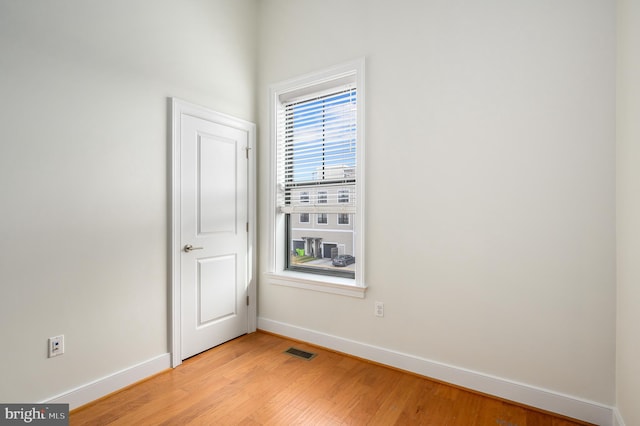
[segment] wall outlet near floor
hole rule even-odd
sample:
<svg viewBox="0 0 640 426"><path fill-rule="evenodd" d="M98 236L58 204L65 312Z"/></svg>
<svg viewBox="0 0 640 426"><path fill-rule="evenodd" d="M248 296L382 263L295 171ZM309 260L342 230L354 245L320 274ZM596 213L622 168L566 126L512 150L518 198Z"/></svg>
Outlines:
<svg viewBox="0 0 640 426"><path fill-rule="evenodd" d="M60 335L58 336L52 337L48 339L48 357L50 358L58 356L64 354L64 335Z"/></svg>
<svg viewBox="0 0 640 426"><path fill-rule="evenodd" d="M385 303L376 301L375 304L375 316L380 317L384 317L384 304Z"/></svg>

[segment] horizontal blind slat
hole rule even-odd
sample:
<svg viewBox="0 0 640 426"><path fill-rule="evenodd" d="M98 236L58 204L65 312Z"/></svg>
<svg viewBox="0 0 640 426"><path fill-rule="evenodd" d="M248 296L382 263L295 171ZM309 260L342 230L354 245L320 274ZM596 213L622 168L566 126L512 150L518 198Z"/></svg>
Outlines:
<svg viewBox="0 0 640 426"><path fill-rule="evenodd" d="M349 205L341 206L338 208L335 206L321 206L313 205L309 206L299 205L288 205L280 207L280 211L283 213L293 214L296 213L306 213L315 214L319 213L336 214L346 213L347 214L355 214L356 210L355 205Z"/></svg>

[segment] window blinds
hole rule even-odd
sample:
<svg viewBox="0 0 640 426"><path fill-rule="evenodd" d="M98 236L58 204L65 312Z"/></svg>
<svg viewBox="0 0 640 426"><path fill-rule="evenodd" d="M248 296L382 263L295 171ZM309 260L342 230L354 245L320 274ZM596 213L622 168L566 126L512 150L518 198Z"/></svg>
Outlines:
<svg viewBox="0 0 640 426"><path fill-rule="evenodd" d="M355 213L356 187L356 123L357 97L355 84L321 94L286 102L279 108L278 125L278 139L279 203L281 211L285 213Z"/></svg>

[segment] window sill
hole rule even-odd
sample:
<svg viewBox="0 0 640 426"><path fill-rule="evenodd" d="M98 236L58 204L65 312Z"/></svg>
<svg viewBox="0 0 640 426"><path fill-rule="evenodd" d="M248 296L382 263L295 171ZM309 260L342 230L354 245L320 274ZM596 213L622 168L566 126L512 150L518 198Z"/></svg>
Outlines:
<svg viewBox="0 0 640 426"><path fill-rule="evenodd" d="M328 293L360 298L364 298L367 287L355 285L353 279L338 277L325 276L317 277L312 274L298 272L285 271L278 273L264 273L269 284L298 288Z"/></svg>

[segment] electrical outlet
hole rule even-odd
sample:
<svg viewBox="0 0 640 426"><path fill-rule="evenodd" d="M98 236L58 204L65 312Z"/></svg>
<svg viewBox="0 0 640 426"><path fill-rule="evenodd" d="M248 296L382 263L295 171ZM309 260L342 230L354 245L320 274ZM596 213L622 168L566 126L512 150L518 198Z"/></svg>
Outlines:
<svg viewBox="0 0 640 426"><path fill-rule="evenodd" d="M58 336L52 337L48 339L48 357L50 358L58 356L64 354L64 335L60 335Z"/></svg>
<svg viewBox="0 0 640 426"><path fill-rule="evenodd" d="M384 317L384 303L382 302L375 302L375 316L380 317Z"/></svg>

